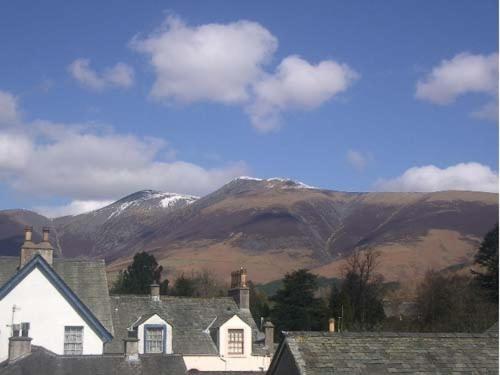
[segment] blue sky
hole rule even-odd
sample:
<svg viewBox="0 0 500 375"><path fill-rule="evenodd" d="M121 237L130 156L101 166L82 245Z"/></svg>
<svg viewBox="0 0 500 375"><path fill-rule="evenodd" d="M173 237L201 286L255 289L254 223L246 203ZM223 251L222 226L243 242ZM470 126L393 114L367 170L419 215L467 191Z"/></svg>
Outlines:
<svg viewBox="0 0 500 375"><path fill-rule="evenodd" d="M72 213L95 207L136 190L148 188L199 195L208 193L236 176L247 175L263 178L283 176L328 189L354 191L427 191L448 189L498 191L498 6L496 1L295 1L211 2L180 1L36 2L20 1L5 3L0 14L1 63L0 76L0 208L34 208L48 214Z"/></svg>

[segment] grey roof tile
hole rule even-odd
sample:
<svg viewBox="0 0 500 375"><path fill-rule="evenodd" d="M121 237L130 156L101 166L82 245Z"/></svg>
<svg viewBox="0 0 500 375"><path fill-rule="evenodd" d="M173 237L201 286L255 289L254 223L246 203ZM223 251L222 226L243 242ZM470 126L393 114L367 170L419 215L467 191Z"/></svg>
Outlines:
<svg viewBox="0 0 500 375"><path fill-rule="evenodd" d="M379 373L394 373L398 374L411 373L433 374L450 373L498 373L498 335L484 334L439 333L435 334L403 333L337 333L315 332L287 332L284 343L293 356L296 364L302 373L310 375L318 375L328 373L374 374Z"/></svg>
<svg viewBox="0 0 500 375"><path fill-rule="evenodd" d="M124 355L96 355L74 356L60 356L53 353L42 348L34 347L31 354L15 362L10 364L6 362L0 364L0 375L25 375L29 374L46 375L151 375L184 375L187 371L181 355L149 355L140 356L140 361L128 361Z"/></svg>

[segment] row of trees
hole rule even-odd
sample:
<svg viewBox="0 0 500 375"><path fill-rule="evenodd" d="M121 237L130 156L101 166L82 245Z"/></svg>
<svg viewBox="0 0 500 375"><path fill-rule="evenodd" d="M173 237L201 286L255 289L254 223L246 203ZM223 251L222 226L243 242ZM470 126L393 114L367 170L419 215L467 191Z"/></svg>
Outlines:
<svg viewBox="0 0 500 375"><path fill-rule="evenodd" d="M295 330L326 330L328 318L332 317L336 319L341 330L354 330L358 331L379 329L384 330L462 332L482 332L498 320L499 275L498 224L485 237L476 255L472 273L465 269L462 274L430 271L418 287L412 315L403 319L386 319L384 311L383 300L387 288L377 271L378 261L378 254L372 251L356 252L348 258L342 282L333 284L328 300L319 298L317 277L305 270L300 270L287 274L283 280L283 286L269 301L268 311L270 317L280 331Z"/></svg>
<svg viewBox="0 0 500 375"><path fill-rule="evenodd" d="M271 299L270 317L280 331L297 330L326 330L329 318L336 318L340 330L371 330L377 328L385 317L382 303L383 291L382 277L376 273L378 254L372 251L364 252L356 252L347 259L344 278L340 285L334 283L331 288L331 292L327 300L318 297L318 280L317 276L303 269L285 275L282 288Z"/></svg>

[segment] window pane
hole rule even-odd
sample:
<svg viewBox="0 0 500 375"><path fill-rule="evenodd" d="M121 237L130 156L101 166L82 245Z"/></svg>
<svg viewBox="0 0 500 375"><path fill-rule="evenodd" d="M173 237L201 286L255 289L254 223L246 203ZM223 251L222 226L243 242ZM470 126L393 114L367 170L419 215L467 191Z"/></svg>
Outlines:
<svg viewBox="0 0 500 375"><path fill-rule="evenodd" d="M228 353L231 354L242 354L244 353L244 349L243 330L241 329L229 329L228 332Z"/></svg>
<svg viewBox="0 0 500 375"><path fill-rule="evenodd" d="M83 327L77 326L66 326L64 334L64 355L81 355L83 352Z"/></svg>
<svg viewBox="0 0 500 375"><path fill-rule="evenodd" d="M145 353L163 353L164 349L163 348L163 339L164 331L163 327L147 327L145 331Z"/></svg>

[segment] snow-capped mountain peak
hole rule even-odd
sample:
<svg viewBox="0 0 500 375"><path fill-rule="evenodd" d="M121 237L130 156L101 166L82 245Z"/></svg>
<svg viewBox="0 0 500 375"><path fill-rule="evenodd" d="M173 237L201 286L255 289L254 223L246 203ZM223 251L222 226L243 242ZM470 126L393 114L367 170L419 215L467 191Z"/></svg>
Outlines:
<svg viewBox="0 0 500 375"><path fill-rule="evenodd" d="M129 195L107 206L92 212L93 215L100 214L106 215L107 220L114 218L121 215L129 210L141 210L145 211L158 210L179 208L197 201L198 197L190 195L186 195L152 190L142 190Z"/></svg>
<svg viewBox="0 0 500 375"><path fill-rule="evenodd" d="M276 188L274 187L288 189L294 188L297 189L318 189L318 188L306 184L302 182L293 180L288 178L276 177L266 179L262 179L248 176L241 176L234 179L233 181L249 181L262 182L266 183L267 187L272 188Z"/></svg>

